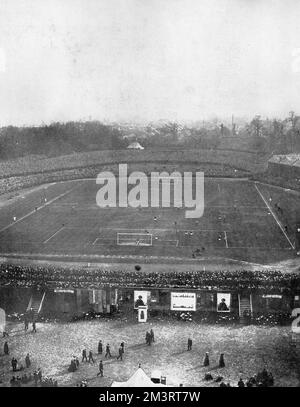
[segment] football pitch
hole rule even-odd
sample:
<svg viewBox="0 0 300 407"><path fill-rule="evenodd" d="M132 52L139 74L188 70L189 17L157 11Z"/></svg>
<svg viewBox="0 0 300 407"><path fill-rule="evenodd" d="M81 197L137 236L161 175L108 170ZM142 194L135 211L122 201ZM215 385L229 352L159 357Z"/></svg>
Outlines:
<svg viewBox="0 0 300 407"><path fill-rule="evenodd" d="M242 179L206 178L204 192L205 207L203 216L198 219L186 219L185 208L165 207L151 208L100 208L96 203L96 195L99 188L95 179L91 179L61 182L49 184L18 195L0 206L0 255L5 256L57 257L63 260L80 259L87 261L99 261L110 258L133 263L151 260L158 262L181 261L188 260L194 262L209 258L224 258L266 264L286 259L294 256L294 243L292 234L285 230L283 222L279 219L273 205L277 198L275 188L272 193L263 185Z"/></svg>

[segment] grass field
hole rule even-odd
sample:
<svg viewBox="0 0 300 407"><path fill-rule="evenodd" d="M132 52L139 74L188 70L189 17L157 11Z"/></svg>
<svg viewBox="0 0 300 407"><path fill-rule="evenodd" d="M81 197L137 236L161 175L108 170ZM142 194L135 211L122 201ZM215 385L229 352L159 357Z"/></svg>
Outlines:
<svg viewBox="0 0 300 407"><path fill-rule="evenodd" d="M99 321L68 323L53 323L37 324L37 334L24 333L22 325L13 326L11 335L8 339L10 350L10 356L0 356L0 378L3 382L1 386L7 386L12 375L10 361L13 356L23 363L28 351L32 361L32 367L25 370L26 374L40 367L44 375L56 379L60 386L76 386L83 378L87 379L89 386L110 386L113 381L125 381L134 373L140 362L145 372L150 376L153 370L159 370L167 379L168 384L191 386L218 386L218 383L204 381L204 374L210 371L215 379L218 375L224 377L225 383L230 382L234 387L241 376L245 380L265 368L273 373L276 386L299 386L299 362L300 350L291 345L290 327L234 326L222 326L170 321L153 321L142 324L125 320L107 321ZM83 347L92 350L96 359L95 364L81 363L78 371L69 374L67 369L73 354L80 358ZM106 360L97 353L97 345L100 338L105 345L109 341L113 358ZM145 344L145 332L153 328L155 335L155 343L150 347ZM122 362L116 360L118 348L121 341L125 341L125 356ZM96 376L100 359L104 359L104 378ZM219 354L224 351L226 368L218 368ZM203 367L204 352L209 352L211 366ZM193 340L193 350L187 353L187 339L189 335ZM0 339L1 353L4 340Z"/></svg>
<svg viewBox="0 0 300 407"><path fill-rule="evenodd" d="M184 208L99 208L96 204L96 194L99 187L94 180L82 180L56 183L36 188L1 204L0 209L0 254L5 255L38 255L42 256L55 255L68 258L100 259L106 257L113 257L118 260L143 258L158 259L163 262L178 258L191 260L193 251L199 249L199 258L228 258L265 264L290 258L295 255L293 249L294 241L293 230L284 231L284 222L279 218L272 206L277 198L278 190L245 180L205 178L205 206L204 215L198 219L186 219ZM296 208L300 201L298 195L288 199L294 206L289 209L289 218L294 220ZM127 244L117 244L117 233L135 233L132 237L124 235ZM141 243L150 241L147 234L152 236L152 244L145 246ZM284 195L289 193L280 189L280 205Z"/></svg>

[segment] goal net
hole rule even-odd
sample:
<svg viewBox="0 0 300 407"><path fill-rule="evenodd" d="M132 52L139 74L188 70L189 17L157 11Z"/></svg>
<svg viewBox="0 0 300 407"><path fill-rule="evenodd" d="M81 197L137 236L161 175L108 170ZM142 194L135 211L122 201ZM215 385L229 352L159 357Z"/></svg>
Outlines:
<svg viewBox="0 0 300 407"><path fill-rule="evenodd" d="M128 233L118 232L117 235L117 244L120 245L141 246L152 246L152 234L148 233L134 233L132 232Z"/></svg>

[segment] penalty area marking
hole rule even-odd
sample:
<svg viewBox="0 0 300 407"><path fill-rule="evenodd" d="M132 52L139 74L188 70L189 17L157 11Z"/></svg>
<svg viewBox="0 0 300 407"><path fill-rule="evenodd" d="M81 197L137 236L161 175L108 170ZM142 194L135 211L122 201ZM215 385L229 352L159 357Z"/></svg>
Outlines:
<svg viewBox="0 0 300 407"><path fill-rule="evenodd" d="M97 237L92 244L94 247L94 245L98 245L97 242L97 241L103 239L101 237ZM111 240L113 241L115 239L110 238L112 239L108 239ZM107 238L106 240L108 240ZM100 244L101 246L101 243Z"/></svg>
<svg viewBox="0 0 300 407"><path fill-rule="evenodd" d="M269 210L277 224L286 238L291 247L295 250L295 248L293 244L285 231L281 224L278 220L271 207L261 192L257 186L256 182L254 185L261 198L264 202L268 210Z"/></svg>
<svg viewBox="0 0 300 407"><path fill-rule="evenodd" d="M48 242L61 231L64 229L64 226L59 229L47 239L42 243L45 244Z"/></svg>
<svg viewBox="0 0 300 407"><path fill-rule="evenodd" d="M108 241L113 242L115 242L115 239L113 238L105 238L97 237L93 243L92 242L92 246L106 246L108 243ZM90 243L86 243L85 247L89 245L90 245ZM101 241L105 241L103 242L101 244Z"/></svg>
<svg viewBox="0 0 300 407"><path fill-rule="evenodd" d="M86 242L85 247L91 244L93 246L103 246L107 245L107 241L115 242L115 239L113 238L106 238L98 237L91 243L87 243ZM148 246L154 246L154 243L164 244L164 243L168 245L168 244L172 245L173 242L174 246L179 247L179 241L177 240L172 240L162 239L158 238L157 240L154 236L153 244ZM133 244L123 244L127 246L129 245L132 246L138 246L140 245L133 242L131 243ZM102 243L100 242L104 240L105 242ZM55 232L58 233L59 231ZM55 234L52 236L53 237Z"/></svg>

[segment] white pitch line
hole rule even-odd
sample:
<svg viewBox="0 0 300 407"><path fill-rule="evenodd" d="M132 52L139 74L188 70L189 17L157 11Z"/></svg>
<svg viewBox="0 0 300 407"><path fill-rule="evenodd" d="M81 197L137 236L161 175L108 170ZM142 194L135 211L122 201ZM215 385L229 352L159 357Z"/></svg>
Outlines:
<svg viewBox="0 0 300 407"><path fill-rule="evenodd" d="M64 226L59 229L47 239L42 243L45 244L48 242L61 231L64 229Z"/></svg>
<svg viewBox="0 0 300 407"><path fill-rule="evenodd" d="M67 203L62 203L54 205L55 207L66 206L75 206L76 205L77 207L78 203L71 203L65 202Z"/></svg>
<svg viewBox="0 0 300 407"><path fill-rule="evenodd" d="M289 247L282 247L284 248L278 247L272 247L254 246L230 246L230 249L252 249L265 250L263 251L270 250L291 250L291 248ZM221 249L217 247L216 247L216 249Z"/></svg>
<svg viewBox="0 0 300 407"><path fill-rule="evenodd" d="M4 231L18 223L35 213L41 209L51 204L62 197L66 195L76 188L77 187L74 187L69 190L61 194L49 201L43 205L38 207L27 214L13 222L9 224L0 230L0 233Z"/></svg>
<svg viewBox="0 0 300 407"><path fill-rule="evenodd" d="M100 230L116 231L121 233L124 231L128 231L135 234L138 231L143 234L145 234L145 231L152 232L160 231L167 232L174 232L174 229L154 228L148 228L146 227L142 229L128 228L100 228ZM219 231L215 229L191 229L185 228L187 229L177 229L177 232L214 232L218 233Z"/></svg>
<svg viewBox="0 0 300 407"><path fill-rule="evenodd" d="M96 245L96 242L102 238L98 237L97 237L92 244L92 245ZM113 239L112 238L112 240L113 240Z"/></svg>
<svg viewBox="0 0 300 407"><path fill-rule="evenodd" d="M227 234L225 230L224 233L224 237L227 250L228 248Z"/></svg>
<svg viewBox="0 0 300 407"><path fill-rule="evenodd" d="M266 206L272 215L277 224L286 238L291 247L295 250L295 247L279 221L273 211L271 207L257 186L255 182L254 185L261 198L264 202Z"/></svg>
<svg viewBox="0 0 300 407"><path fill-rule="evenodd" d="M136 211L137 208L126 207L127 208L120 208L116 207L112 208L106 207L108 208L101 208L95 204L87 205L89 204L79 204L82 206L77 206L76 210L85 210L87 209L92 210L96 210L100 211L104 210L106 211L110 210L112 211L118 209L129 211ZM166 207L152 208L148 207L150 208L139 208L137 209L141 210L145 213L147 213L147 211L153 213L157 208L159 211L174 210L179 210L183 212L186 211L184 207L179 208L173 207ZM266 207L264 206L242 205L238 205L238 207L243 209L244 208L259 209L263 209ZM233 205L210 205L209 203L209 208L207 209L214 208L218 208L231 209ZM63 206L67 206L65 205L55 205L58 207Z"/></svg>
<svg viewBox="0 0 300 407"><path fill-rule="evenodd" d="M106 242L102 243L98 243L92 245L95 247L100 246L107 246L108 243ZM114 241L113 239L112 241Z"/></svg>

